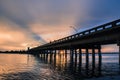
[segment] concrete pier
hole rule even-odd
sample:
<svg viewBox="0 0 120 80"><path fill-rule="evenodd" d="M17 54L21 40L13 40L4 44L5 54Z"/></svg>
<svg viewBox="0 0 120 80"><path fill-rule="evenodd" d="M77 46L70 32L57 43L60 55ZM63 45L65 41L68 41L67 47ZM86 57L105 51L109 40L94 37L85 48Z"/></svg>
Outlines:
<svg viewBox="0 0 120 80"><path fill-rule="evenodd" d="M119 46L119 66L120 64L120 44Z"/></svg>
<svg viewBox="0 0 120 80"><path fill-rule="evenodd" d="M77 70L77 49L75 49L74 52L75 56L74 67L75 70L73 71L76 72Z"/></svg>
<svg viewBox="0 0 120 80"><path fill-rule="evenodd" d="M92 72L94 75L95 65L95 48L92 48Z"/></svg>
<svg viewBox="0 0 120 80"><path fill-rule="evenodd" d="M85 65L86 69L86 75L88 75L89 71L89 52L87 47L86 52L86 67Z"/></svg>
<svg viewBox="0 0 120 80"><path fill-rule="evenodd" d="M102 55L101 50L101 46L99 46L98 53L98 60L99 58L98 63L98 67L99 75L101 75L102 62Z"/></svg>
<svg viewBox="0 0 120 80"><path fill-rule="evenodd" d="M82 61L82 49L80 47L79 52L79 72L81 73Z"/></svg>

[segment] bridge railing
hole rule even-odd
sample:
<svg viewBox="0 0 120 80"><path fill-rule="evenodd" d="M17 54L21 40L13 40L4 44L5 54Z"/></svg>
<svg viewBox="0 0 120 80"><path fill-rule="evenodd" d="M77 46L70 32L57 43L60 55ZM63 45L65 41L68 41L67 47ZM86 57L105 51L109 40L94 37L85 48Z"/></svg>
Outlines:
<svg viewBox="0 0 120 80"><path fill-rule="evenodd" d="M41 46L38 47L45 47L59 43L64 42L66 41L75 39L80 37L94 33L100 31L108 29L113 27L120 26L120 19L116 20L112 22L109 22L109 23L98 26L94 28L90 29L87 30L73 35L69 36L66 37L61 39L57 40L54 41Z"/></svg>
<svg viewBox="0 0 120 80"><path fill-rule="evenodd" d="M73 39L83 36L93 33L95 33L95 32L104 30L110 28L120 25L120 19L116 20L112 22L110 22L106 24L101 25L97 27L84 31L70 36L57 40L53 41L51 44L62 42Z"/></svg>

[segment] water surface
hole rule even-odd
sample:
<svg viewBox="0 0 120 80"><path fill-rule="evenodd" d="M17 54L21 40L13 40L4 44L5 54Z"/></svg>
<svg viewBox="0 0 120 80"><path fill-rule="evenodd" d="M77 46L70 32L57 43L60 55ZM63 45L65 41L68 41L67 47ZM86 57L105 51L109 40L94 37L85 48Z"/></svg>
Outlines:
<svg viewBox="0 0 120 80"><path fill-rule="evenodd" d="M56 55L56 59L52 58L54 59L50 60L50 55L48 55L48 59L40 58L40 57L38 54L37 56L25 54L0 54L0 80L81 80L89 77L86 76L85 63L85 54L82 55L82 67L81 72L80 74L78 60L80 58L77 58L77 63L73 62L75 61L71 62L69 55L70 56L68 53L67 58L62 54L60 54ZM119 75L120 72L118 62L118 54L103 54L102 57L103 57L102 62L103 63L102 66L101 76L111 75ZM98 57L96 53L96 66L95 73L94 77L100 77L98 74L97 76L98 72L97 70L98 64ZM89 57L90 59L89 72L91 75L91 64L92 60L91 57L91 53ZM89 78L93 77L94 76L90 76Z"/></svg>

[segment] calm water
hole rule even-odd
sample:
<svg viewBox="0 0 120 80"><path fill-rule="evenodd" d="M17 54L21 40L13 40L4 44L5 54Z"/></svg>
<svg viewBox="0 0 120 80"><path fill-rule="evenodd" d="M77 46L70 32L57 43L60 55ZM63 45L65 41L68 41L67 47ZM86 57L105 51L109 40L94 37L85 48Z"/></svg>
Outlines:
<svg viewBox="0 0 120 80"><path fill-rule="evenodd" d="M81 80L85 78L88 78L88 76L85 76L85 54L82 55L82 73L79 73L78 60L75 66L75 64L73 61L71 64L69 55L68 53L67 58L66 60L63 54L60 54L56 56L56 60L50 60L50 56L49 55L47 60L43 59L45 58L40 58L40 56L36 56L25 54L0 54L0 80ZM102 76L111 75L119 75L120 72L118 62L118 54L103 54L102 57L103 57L102 62L103 62L102 67L102 72L101 70ZM100 77L100 76L96 74L98 74L97 67L98 62L96 54L96 69L94 77ZM89 69L90 67L91 68L91 64L92 59L90 54L90 64ZM92 70L90 69L89 72L90 73L91 71ZM94 76L90 76L89 78L93 77Z"/></svg>

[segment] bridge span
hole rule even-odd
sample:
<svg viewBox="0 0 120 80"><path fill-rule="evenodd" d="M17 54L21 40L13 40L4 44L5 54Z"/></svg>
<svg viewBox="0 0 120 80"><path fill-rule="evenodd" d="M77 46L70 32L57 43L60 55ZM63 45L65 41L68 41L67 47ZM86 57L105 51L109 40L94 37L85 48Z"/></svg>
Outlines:
<svg viewBox="0 0 120 80"><path fill-rule="evenodd" d="M74 34L75 35L68 36L61 39L55 40L52 42L36 47L29 50L28 51L29 53L34 54L39 54L43 57L47 58L48 54L50 54L52 59L52 57L54 53L54 58L56 58L56 53L58 53L62 49L65 54L66 57L68 52L70 53L70 57L72 61L73 60L73 56L75 56L75 61L78 56L76 55L79 54L79 64L81 67L82 63L82 53L86 52L86 69L88 69L89 63L89 53L93 54L92 55L92 67L94 71L95 65L95 60L96 62L95 55L97 52L98 56L98 60L99 66L98 70L101 70L102 60L101 45L112 44L117 44L119 47L119 65L120 63L120 19L119 19L105 24L104 24L82 32ZM84 48L84 52L83 50Z"/></svg>
<svg viewBox="0 0 120 80"><path fill-rule="evenodd" d="M32 50L41 50L56 49L71 49L72 47L77 48L92 47L97 45L101 46L99 45L110 44L118 44L119 46L120 38L120 19L106 24L104 24L99 26L85 31L69 36L66 37L58 40L54 40L53 42L48 43L41 46L36 47L31 49Z"/></svg>

